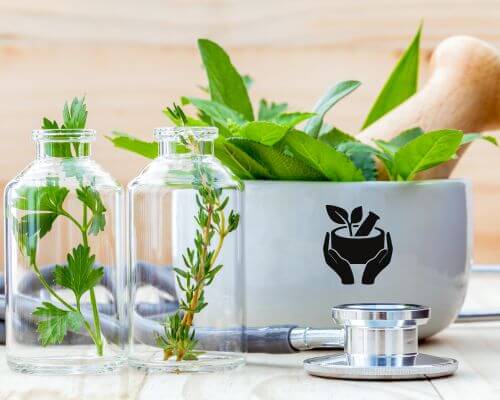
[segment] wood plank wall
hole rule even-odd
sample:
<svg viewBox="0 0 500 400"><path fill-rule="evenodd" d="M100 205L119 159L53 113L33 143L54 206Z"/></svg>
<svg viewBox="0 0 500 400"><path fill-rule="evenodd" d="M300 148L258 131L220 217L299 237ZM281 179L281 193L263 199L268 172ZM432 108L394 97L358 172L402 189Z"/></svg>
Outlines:
<svg viewBox="0 0 500 400"><path fill-rule="evenodd" d="M114 149L102 136L114 130L130 132L149 139L153 127L166 124L160 109L183 95L199 95L197 85L205 82L195 44L197 37L212 38L225 46L242 72L251 74L255 81L251 94L254 100L264 97L290 103L292 109L308 110L328 86L342 79L360 79L364 86L329 113L328 119L347 131L356 132L387 75L414 33L420 21L424 20L422 71L422 82L428 74L428 60L434 46L448 36L459 34L474 35L500 47L500 2L496 0L359 0L355 1L335 0L196 0L89 0L85 1L55 0L0 0L0 181L3 185L32 159L34 147L30 138L31 129L39 126L42 115L57 117L63 101L77 95L86 94L90 110L89 126L98 129L101 135L94 147L96 159L124 183L136 174L145 163L144 159ZM476 262L500 262L500 208L498 202L500 195L500 151L481 142L472 146L454 175L471 179L474 185L475 245Z"/></svg>

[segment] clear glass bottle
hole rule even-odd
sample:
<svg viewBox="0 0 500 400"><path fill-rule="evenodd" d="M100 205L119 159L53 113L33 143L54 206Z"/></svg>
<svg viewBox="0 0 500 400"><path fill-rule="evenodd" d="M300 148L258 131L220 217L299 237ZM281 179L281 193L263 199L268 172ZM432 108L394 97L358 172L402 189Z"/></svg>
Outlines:
<svg viewBox="0 0 500 400"><path fill-rule="evenodd" d="M239 215L242 185L214 156L214 141L217 135L217 127L168 127L155 129L155 137L159 143L159 157L152 162L128 186L128 225L130 252L131 284L129 295L129 365L155 371L191 372L210 371L233 368L244 363L243 346L244 308L243 273L240 243Z"/></svg>
<svg viewBox="0 0 500 400"><path fill-rule="evenodd" d="M125 291L126 269L123 247L124 194L121 186L90 157L90 143L96 136L95 130L35 130L33 136L36 146L36 159L7 185L5 192L5 241L7 305L6 309L7 347L7 361L11 368L19 372L49 374L98 373L113 370L124 362L125 328Z"/></svg>

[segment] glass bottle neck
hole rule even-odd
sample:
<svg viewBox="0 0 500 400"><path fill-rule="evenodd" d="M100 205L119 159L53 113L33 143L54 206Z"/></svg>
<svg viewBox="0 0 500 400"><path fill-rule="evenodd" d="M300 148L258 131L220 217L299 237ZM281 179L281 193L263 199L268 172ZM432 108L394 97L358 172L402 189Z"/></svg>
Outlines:
<svg viewBox="0 0 500 400"><path fill-rule="evenodd" d="M41 140L36 142L36 159L61 158L73 158L90 157L91 153L91 147L89 142L56 141L51 141Z"/></svg>
<svg viewBox="0 0 500 400"><path fill-rule="evenodd" d="M208 155L214 156L214 140L198 140L191 146L187 146L179 140L159 140L159 157L195 156Z"/></svg>

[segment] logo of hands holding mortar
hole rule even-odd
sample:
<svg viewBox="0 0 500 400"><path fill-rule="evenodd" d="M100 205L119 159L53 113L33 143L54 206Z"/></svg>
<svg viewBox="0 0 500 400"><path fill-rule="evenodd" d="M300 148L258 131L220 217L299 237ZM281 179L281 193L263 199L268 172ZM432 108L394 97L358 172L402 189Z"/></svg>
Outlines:
<svg viewBox="0 0 500 400"><path fill-rule="evenodd" d="M354 208L350 214L343 208L331 205L326 205L326 210L331 220L341 226L334 229L326 234L323 246L323 251L326 263L341 279L342 284L354 284L354 276L352 271L351 264L366 264L362 277L362 284L373 284L380 272L388 266L391 261L393 249L390 233L375 226L380 217L371 211L363 220L363 210L361 206Z"/></svg>

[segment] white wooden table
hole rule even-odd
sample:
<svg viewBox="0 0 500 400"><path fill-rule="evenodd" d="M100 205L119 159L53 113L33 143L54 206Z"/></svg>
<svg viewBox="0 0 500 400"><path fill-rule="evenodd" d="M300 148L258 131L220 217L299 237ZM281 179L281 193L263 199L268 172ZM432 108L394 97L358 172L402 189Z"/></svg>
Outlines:
<svg viewBox="0 0 500 400"><path fill-rule="evenodd" d="M11 372L5 363L4 348L0 346L0 400L34 399L39 400L119 399L212 400L260 399L264 400L353 399L469 399L479 400L500 399L500 323L478 323L474 324L455 324L440 334L422 344L421 348L424 352L456 358L461 363L457 372L453 377L430 380L399 382L368 382L333 380L311 377L304 372L301 366L303 359L326 352L306 352L287 355L248 355L248 365L238 370L221 374L149 375L127 368L113 375L56 377L48 376L29 376ZM486 274L473 278L466 304L467 309L486 306L500 308L500 273L495 276Z"/></svg>

